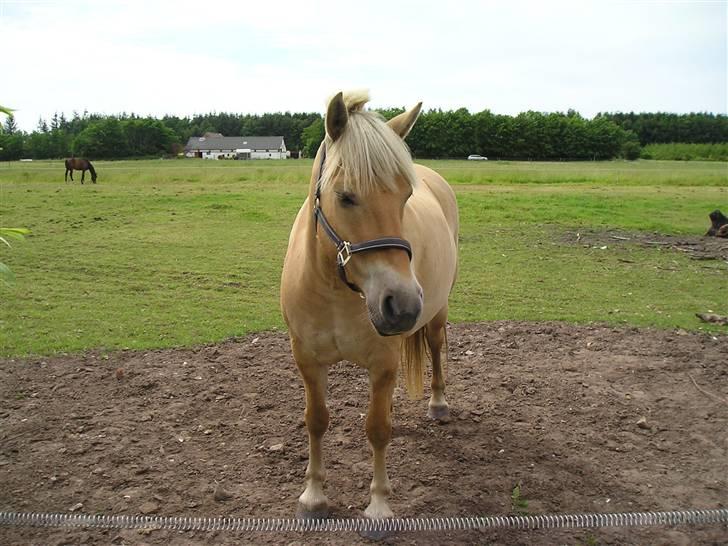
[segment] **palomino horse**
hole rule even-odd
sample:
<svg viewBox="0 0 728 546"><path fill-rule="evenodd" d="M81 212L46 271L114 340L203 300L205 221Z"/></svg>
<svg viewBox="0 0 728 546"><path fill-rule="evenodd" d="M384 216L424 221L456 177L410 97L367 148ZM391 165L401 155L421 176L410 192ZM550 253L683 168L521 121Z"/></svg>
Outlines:
<svg viewBox="0 0 728 546"><path fill-rule="evenodd" d="M71 181L73 181L73 170L81 170L82 172L81 184L84 184L85 173L86 169L90 171L92 182L96 184L97 176L96 172L90 161L86 159L77 158L73 157L65 160L65 164L66 170L64 179L67 183L69 172L70 174Z"/></svg>
<svg viewBox="0 0 728 546"><path fill-rule="evenodd" d="M289 329L293 355L304 382L306 399L305 418L309 436L309 453L305 489L299 499L298 514L303 517L326 517L329 505L323 489L325 476L321 441L330 421L326 400L328 366L345 359L354 362L369 371L370 399L365 428L373 453L373 477L370 488L371 498L364 515L371 518L393 517L388 501L391 490L385 464L386 450L391 438L392 395L401 361L410 397L422 396L423 364L428 347L432 362L432 391L428 412L431 418L442 418L448 414L440 352L445 343L448 299L457 272L458 214L455 196L446 181L431 169L414 164L403 140L419 116L421 104L385 123L378 114L363 109L369 95L362 93L337 94L329 103L325 120L326 136L316 156L308 195L293 224L282 274L281 295L282 312Z"/></svg>

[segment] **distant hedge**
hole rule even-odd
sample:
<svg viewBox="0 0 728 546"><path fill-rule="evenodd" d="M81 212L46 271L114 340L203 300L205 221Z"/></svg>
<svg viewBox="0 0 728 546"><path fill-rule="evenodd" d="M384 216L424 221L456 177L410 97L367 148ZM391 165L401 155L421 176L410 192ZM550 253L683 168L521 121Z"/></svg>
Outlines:
<svg viewBox="0 0 728 546"><path fill-rule="evenodd" d="M692 160L715 161L728 161L728 142L722 143L703 144L687 143L651 144L646 146L642 149L641 156L644 159L669 160Z"/></svg>

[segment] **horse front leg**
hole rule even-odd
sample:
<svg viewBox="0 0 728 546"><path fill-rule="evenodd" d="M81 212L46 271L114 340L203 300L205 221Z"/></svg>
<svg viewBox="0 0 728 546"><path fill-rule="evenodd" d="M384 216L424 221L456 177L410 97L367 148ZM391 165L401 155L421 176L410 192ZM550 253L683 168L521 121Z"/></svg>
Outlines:
<svg viewBox="0 0 728 546"><path fill-rule="evenodd" d="M364 513L367 517L375 519L393 517L393 513L388 504L388 499L391 492L391 487L386 468L386 451L391 439L391 432L392 426L391 417L392 397L395 385L398 365L397 357L385 361L381 361L369 368L370 398L370 403L366 421L366 431L373 453L373 477L370 487L370 502Z"/></svg>
<svg viewBox="0 0 728 546"><path fill-rule="evenodd" d="M67 168L64 175L64 182L66 182L67 184L68 179L68 175L69 171Z"/></svg>
<svg viewBox="0 0 728 546"><path fill-rule="evenodd" d="M328 367L317 362L305 361L296 357L296 362L304 382L306 397L306 405L304 417L309 437L309 459L305 475L306 488L299 498L297 516L305 518L325 518L328 514L328 501L323 491L325 472L323 458L322 441L329 424L329 414L326 404L327 381Z"/></svg>
<svg viewBox="0 0 728 546"><path fill-rule="evenodd" d="M84 184L85 174L85 170L82 170L82 173L81 184Z"/></svg>

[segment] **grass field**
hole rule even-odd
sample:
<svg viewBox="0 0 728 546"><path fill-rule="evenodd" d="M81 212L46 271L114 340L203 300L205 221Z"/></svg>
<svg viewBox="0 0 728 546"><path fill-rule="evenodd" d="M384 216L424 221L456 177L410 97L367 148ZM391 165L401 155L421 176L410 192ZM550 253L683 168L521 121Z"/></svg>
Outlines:
<svg viewBox="0 0 728 546"><path fill-rule="evenodd" d="M278 307L279 276L290 225L306 193L311 161L266 162L158 161L98 162L99 184L64 184L62 162L0 163L0 226L31 228L32 234L24 241L0 250L0 260L11 267L18 278L14 286L0 286L0 353L4 356L78 351L89 349L147 348L198 344L283 326ZM709 223L707 214L716 208L728 209L728 164L716 162L662 162L548 163L424 161L453 183L461 210L461 275L451 301L452 321L508 319L554 320L712 329L697 322L693 313L709 310L728 315L728 266L722 261L693 261L682 253L623 244L602 249L564 243L566 231L609 228L654 231L666 234L703 235Z"/></svg>

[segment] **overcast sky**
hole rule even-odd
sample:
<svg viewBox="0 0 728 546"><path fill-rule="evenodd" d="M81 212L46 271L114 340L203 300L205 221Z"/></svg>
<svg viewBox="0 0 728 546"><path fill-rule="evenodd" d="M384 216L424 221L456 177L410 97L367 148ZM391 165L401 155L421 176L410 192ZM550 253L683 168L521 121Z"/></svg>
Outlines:
<svg viewBox="0 0 728 546"><path fill-rule="evenodd" d="M277 1L152 2L13 1L0 0L0 104L16 109L16 120L23 130L35 129L39 116L49 119L55 112L87 111L108 114L127 112L152 115L230 112L323 111L325 99L339 89L370 88L373 106L409 106L421 100L426 108L483 110L511 114L527 110L562 111L572 108L590 117L600 111L727 112L727 37L728 1L540 1L360 1Z"/></svg>

